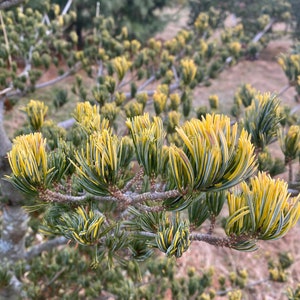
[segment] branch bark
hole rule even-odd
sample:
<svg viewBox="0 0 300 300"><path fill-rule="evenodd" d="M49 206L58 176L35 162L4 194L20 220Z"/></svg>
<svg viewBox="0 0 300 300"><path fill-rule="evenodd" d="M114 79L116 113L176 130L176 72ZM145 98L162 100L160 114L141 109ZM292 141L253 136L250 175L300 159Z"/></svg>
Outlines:
<svg viewBox="0 0 300 300"><path fill-rule="evenodd" d="M269 31L275 22L276 21L275 19L271 19L270 21L265 27L262 31L257 34L256 35L252 40L253 44L254 43L258 42L267 31Z"/></svg>
<svg viewBox="0 0 300 300"><path fill-rule="evenodd" d="M45 190L45 191L40 192L39 196L42 200L52 202L64 203L71 202L79 202L84 201L90 198L93 198L94 200L101 201L116 201L117 199L110 196L102 196L104 197L98 196L94 196L89 194L85 194L81 196L74 196L53 191L49 190Z"/></svg>
<svg viewBox="0 0 300 300"><path fill-rule="evenodd" d="M44 251L49 251L56 247L60 245L63 245L67 243L67 239L63 237L57 237L57 238L50 240L32 247L26 252L25 257L26 260L30 260L39 255Z"/></svg>
<svg viewBox="0 0 300 300"><path fill-rule="evenodd" d="M214 236L210 234L195 233L190 235L190 239L193 240L202 241L215 246L219 247L223 247L232 248L232 242L230 238L228 237L220 237Z"/></svg>
<svg viewBox="0 0 300 300"><path fill-rule="evenodd" d="M264 278L266 279L259 280L251 283L245 286L244 289L248 289L254 286L262 284L269 281L271 279L267 278ZM217 291L216 294L216 295L220 296L224 296L228 294L228 293L238 289L239 288L229 288L231 289Z"/></svg>
<svg viewBox="0 0 300 300"><path fill-rule="evenodd" d="M15 6L20 4L26 1L24 0L0 0L0 10L7 9L13 6Z"/></svg>
<svg viewBox="0 0 300 300"><path fill-rule="evenodd" d="M251 239L251 236L250 236L246 234L238 236L234 236L222 237L214 236L210 234L195 233L191 233L193 234L190 234L190 240L193 240L205 242L214 246L219 247L233 248L234 245L238 242L244 242Z"/></svg>
<svg viewBox="0 0 300 300"><path fill-rule="evenodd" d="M12 273L11 276L10 283L9 281L9 286L0 290L0 299L12 300L21 299L27 299L26 294L23 290L22 292L22 284L16 276Z"/></svg>
<svg viewBox="0 0 300 300"><path fill-rule="evenodd" d="M182 196L182 192L181 194L178 190L169 190L171 191L159 192L149 192L129 197L133 200L130 202L135 203L142 203L146 201L163 201L163 200L177 197Z"/></svg>

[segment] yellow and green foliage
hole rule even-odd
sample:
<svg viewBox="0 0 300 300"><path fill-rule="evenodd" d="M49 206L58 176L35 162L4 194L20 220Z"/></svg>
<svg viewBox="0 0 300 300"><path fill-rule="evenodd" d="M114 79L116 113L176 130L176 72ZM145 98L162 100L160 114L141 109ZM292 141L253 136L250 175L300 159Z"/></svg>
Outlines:
<svg viewBox="0 0 300 300"><path fill-rule="evenodd" d="M299 197L294 198L290 198L287 184L282 180L270 178L266 173L259 173L258 176L251 178L249 184L243 182L240 187L240 190L236 190L228 195L229 217L226 226L226 231L228 235L233 234L237 235L248 234L254 239L260 239L264 240L280 238L296 223L300 215L300 208Z"/></svg>
<svg viewBox="0 0 300 300"><path fill-rule="evenodd" d="M39 209L43 210L38 217L42 221L41 232L46 235L57 235L86 248L92 248L94 259L92 267L112 267L115 261L137 277L137 260L147 260L157 249L169 257L180 258L195 240L243 251L257 250L257 240L273 240L283 237L296 223L300 216L299 196L292 198L287 185L283 180L275 180L261 170L271 173L280 167L268 151L267 146L278 138L287 163L299 156L300 129L298 125L293 125L287 130L279 130L280 125L290 125L291 121L283 120L283 111L276 95L258 92L249 84L242 85L235 94L233 112L236 122L220 112L221 100L215 93L209 96L207 105L194 109L194 89L198 84L207 85L223 70L249 51L248 46L258 46L249 40L242 25L220 30L220 35L211 39L212 29L218 25L220 12L212 7L207 13L201 13L189 29L180 30L172 39L165 41L152 38L143 44L136 40L128 40L129 31L124 27L116 34L112 35L115 24L113 19L105 19L98 13L93 21L95 30L86 32L86 47L74 49L81 37L72 30L68 34L68 40L54 39L45 44L47 18L27 10L30 20L35 17L44 23L28 34L31 46L24 44L26 55L24 74L12 73L18 67L8 61L18 56L18 48L13 47L10 54L6 46L0 49L0 69L10 69L0 76L0 83L3 93L33 91L42 68L62 64L59 74L63 78L79 70L84 69L90 78L75 77L72 92L80 98L73 112L74 124L70 130L61 129L51 120L45 121L49 109L43 102L31 100L24 109L28 119L28 125L20 136L13 139L12 147L7 156L12 173L5 178L30 198L26 207L30 212ZM217 293L206 289L211 282L212 272L205 273L201 279L191 270L188 283L175 281L171 288L175 298L184 295L181 286L185 286L185 294L198 299L213 299ZM280 56L279 61L292 85L299 86L299 56ZM53 5L50 17L51 30L57 34L73 20L74 14L63 14L58 5ZM244 269L229 275L229 282L237 289L228 293L229 299L243 299L241 289L247 284L248 274ZM27 21L23 11L19 9L14 12L4 13L13 46L24 31L14 34L10 25L14 22L25 25ZM128 281L124 290L118 293L132 298L133 293L150 300L153 295L146 287L139 288ZM285 273L275 267L270 269L270 277L274 280L284 280ZM224 221L224 235L215 235L214 228L220 224L218 218ZM265 15L259 18L258 25L261 30L271 19ZM172 278L173 274L163 265L163 276ZM94 86L85 83L94 79ZM288 256L281 259L288 265ZM167 286L163 281L161 289ZM222 278L220 285L225 286Z"/></svg>
<svg viewBox="0 0 300 300"><path fill-rule="evenodd" d="M43 125L45 117L47 113L48 109L44 102L33 100L31 100L23 109L24 112L26 112L29 122L31 126L34 131L39 131Z"/></svg>
<svg viewBox="0 0 300 300"><path fill-rule="evenodd" d="M278 135L281 149L285 157L285 161L288 162L295 159L299 154L300 146L300 127L297 125L292 125L288 130L288 131L285 136L282 129Z"/></svg>
<svg viewBox="0 0 300 300"><path fill-rule="evenodd" d="M51 170L48 166L48 159L46 151L46 141L47 140L43 139L41 132L32 134L20 136L14 139L13 144L12 150L8 154L8 158L13 174L12 179L16 187L27 194L36 193L38 192L38 188L42 188L46 186Z"/></svg>

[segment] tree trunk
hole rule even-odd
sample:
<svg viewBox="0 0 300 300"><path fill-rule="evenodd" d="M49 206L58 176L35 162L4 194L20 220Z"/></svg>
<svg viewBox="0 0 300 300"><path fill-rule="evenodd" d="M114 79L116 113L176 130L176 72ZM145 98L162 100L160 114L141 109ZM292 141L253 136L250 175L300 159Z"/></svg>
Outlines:
<svg viewBox="0 0 300 300"><path fill-rule="evenodd" d="M293 160L289 159L288 164L288 181L291 182L293 181L293 172L292 161Z"/></svg>
<svg viewBox="0 0 300 300"><path fill-rule="evenodd" d="M0 142L1 140L0 149L0 184L2 196L5 201L2 212L2 230L0 238L0 257L1 255L0 266L4 264L9 267L19 260L25 257L25 237L28 227L28 214L22 209L21 204L23 200L23 196L14 188L10 182L4 180L4 176L10 174L11 172L7 157L7 153L11 147L11 143L6 134L3 123L3 99L0 99ZM20 296L21 284L13 274L10 284L7 288L1 289L0 295L0 299L18 299Z"/></svg>
<svg viewBox="0 0 300 300"><path fill-rule="evenodd" d="M2 263L4 267L9 269L12 268L14 263L21 259L25 257L25 237L27 230L28 217L27 213L23 210L21 206L16 206L8 205L4 207L2 217L2 224L3 228L0 241L1 242L0 247L1 258L0 267ZM0 290L0 299L9 299L13 300L22 298L22 286L21 282L17 279L13 272L10 272L12 276L10 280L10 284L6 287Z"/></svg>

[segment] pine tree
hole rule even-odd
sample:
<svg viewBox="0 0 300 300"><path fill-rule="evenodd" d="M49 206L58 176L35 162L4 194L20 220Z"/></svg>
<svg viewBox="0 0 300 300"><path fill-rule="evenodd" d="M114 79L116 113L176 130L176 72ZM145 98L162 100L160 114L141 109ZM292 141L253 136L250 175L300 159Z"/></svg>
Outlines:
<svg viewBox="0 0 300 300"><path fill-rule="evenodd" d="M259 240L273 240L284 236L296 223L300 215L299 196L290 197L287 182L273 179L266 173L257 171L258 157L276 137L282 118L278 97L267 93L246 93L248 86L240 94L235 103L242 112L238 122L216 111L207 111L197 118L192 102L192 92L195 87L213 80L226 66L236 63L243 54L241 39L245 34L241 26L220 32L220 41L212 42L209 38L220 15L201 13L189 30L182 30L171 40L164 43L151 37L145 45L134 39L129 39L127 28L122 28L115 36L114 20L105 18L100 14L95 16L93 30L87 35L85 48L79 51L76 46L78 35L72 30L66 40L64 29L76 19L76 14L68 7L61 8L57 5L45 5L41 11L26 7L2 12L1 60L0 137L0 168L2 207L2 230L0 242L0 253L3 258L0 275L3 296L8 298L20 294L22 298L52 295L50 284L65 271L76 276L68 279L72 286L77 282L90 298L100 294L103 286L126 299L136 287L136 296L143 292L128 280L122 279L124 271L131 278L139 278L137 262L150 259L160 251L168 257L181 257L195 240L243 251L255 251ZM83 70L96 81L94 87L86 86L83 78L77 75L72 90L79 99L69 121L57 124L47 118L49 108L43 101L31 100L23 109L27 117L27 124L11 143L3 126L4 104L13 97L21 96L65 78L79 70ZM26 272L27 264L31 264L30 275L33 281L44 273L37 258L44 250L43 263L48 264L52 277L47 285L22 287L19 276ZM39 83L42 72L53 64L58 66L58 77L45 83ZM226 205L228 209L223 228L224 235L216 234L215 228L224 214L223 209ZM70 247L52 256L46 251L68 243ZM218 110L218 98L214 94L209 99L212 110ZM212 274L207 271L199 288L207 287ZM89 275L86 279L74 271L74 264ZM292 160L299 152L284 150ZM194 294L195 278L190 282L189 293ZM169 279L174 275L166 266L162 266ZM69 288L61 282L60 294ZM173 285L174 295L180 295L179 288ZM116 279L121 282L122 290L117 290ZM43 234L43 242L37 240L38 232ZM30 238L26 240L29 225L32 231ZM152 274L156 273L158 267L153 263ZM253 99L241 100L244 94ZM202 229L208 225L209 230L204 234ZM79 247L82 257L72 246ZM242 108L243 103L247 103L247 109ZM100 277L98 282L92 275Z"/></svg>

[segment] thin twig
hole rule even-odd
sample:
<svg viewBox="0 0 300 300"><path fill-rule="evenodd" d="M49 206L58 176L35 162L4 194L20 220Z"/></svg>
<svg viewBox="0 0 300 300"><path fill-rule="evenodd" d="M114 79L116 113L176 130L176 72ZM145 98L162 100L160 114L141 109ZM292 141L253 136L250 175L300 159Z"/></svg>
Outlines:
<svg viewBox="0 0 300 300"><path fill-rule="evenodd" d="M52 25L51 24L49 17L46 13L45 13L42 20L42 24L46 24L48 26Z"/></svg>
<svg viewBox="0 0 300 300"><path fill-rule="evenodd" d="M72 127L75 123L76 122L74 118L70 118L70 119L60 122L57 124L58 126L63 128L68 129Z"/></svg>
<svg viewBox="0 0 300 300"><path fill-rule="evenodd" d="M54 281L56 281L59 276L64 272L65 272L66 268L67 267L63 267L60 271L59 270L47 284L46 282L46 286L50 286Z"/></svg>
<svg viewBox="0 0 300 300"><path fill-rule="evenodd" d="M101 77L103 73L103 62L101 59L98 64L97 78L98 80L98 77Z"/></svg>
<svg viewBox="0 0 300 300"><path fill-rule="evenodd" d="M266 279L259 280L249 284L244 287L244 289L247 289L252 287L266 282L270 280L268 278L264 278ZM229 288L231 289L224 290L220 290L216 292L216 295L220 296L224 296L228 294L228 293L233 291L236 290L241 289L239 288Z"/></svg>
<svg viewBox="0 0 300 300"><path fill-rule="evenodd" d="M172 69L174 76L176 82L180 82L178 81L180 80L175 66L173 65L172 64Z"/></svg>
<svg viewBox="0 0 300 300"><path fill-rule="evenodd" d="M267 31L269 31L275 22L276 21L275 19L271 19L270 21L261 32L257 33L255 37L252 40L253 44L254 43L258 42Z"/></svg>
<svg viewBox="0 0 300 300"><path fill-rule="evenodd" d="M277 95L278 96L280 96L286 92L291 86L292 85L288 84L286 85L281 89Z"/></svg>
<svg viewBox="0 0 300 300"><path fill-rule="evenodd" d="M120 83L117 88L117 92L118 91L123 87L127 85L132 82L133 82L134 79L137 78L137 74L132 76L131 77L131 78L126 81L125 80L125 76L124 78Z"/></svg>
<svg viewBox="0 0 300 300"><path fill-rule="evenodd" d="M141 84L137 90L138 92L144 89L145 88L155 80L155 76L153 74L151 77L146 80L143 84Z"/></svg>
<svg viewBox="0 0 300 300"><path fill-rule="evenodd" d="M295 197L299 195L299 190L290 188L289 187L288 191L292 197Z"/></svg>
<svg viewBox="0 0 300 300"><path fill-rule="evenodd" d="M67 13L70 8L72 4L73 0L69 0L66 4L61 14L62 16L66 14L67 14Z"/></svg>
<svg viewBox="0 0 300 300"><path fill-rule="evenodd" d="M171 85L170 84L169 91L171 93L180 87L180 84L179 83L175 83ZM146 90L142 91L138 91L137 94L145 93L149 96L153 96L155 92L155 90ZM124 93L126 97L127 100L131 99L131 93L129 92L125 93Z"/></svg>
<svg viewBox="0 0 300 300"><path fill-rule="evenodd" d="M129 181L127 183L123 189L121 190L123 193L129 191L133 185L142 180L144 175L144 170L142 169L140 169L133 178Z"/></svg>
<svg viewBox="0 0 300 300"><path fill-rule="evenodd" d="M66 78L76 72L80 70L81 66L81 63L79 63L74 66L74 67L70 69L60 76L57 77L53 79L36 85L35 88L36 89L38 89L46 87L54 84Z"/></svg>
<svg viewBox="0 0 300 300"><path fill-rule="evenodd" d="M7 88L3 89L5 90L0 91L0 96L4 95L12 91L13 89L13 87L9 87Z"/></svg>
<svg viewBox="0 0 300 300"><path fill-rule="evenodd" d="M210 220L210 226L208 231L208 235L209 234L211 235L213 232L215 227L216 221L216 216L212 214Z"/></svg>
<svg viewBox="0 0 300 300"><path fill-rule="evenodd" d="M38 89L46 87L54 84L59 82L63 80L74 73L80 70L81 66L81 63L79 63L74 66L74 67L67 71L63 74L62 75L50 80L36 85L34 89ZM8 96L6 97L18 96L24 94L26 94L26 90L25 92L18 89L17 90L13 90L12 86L1 91L0 92L0 96L5 94Z"/></svg>

